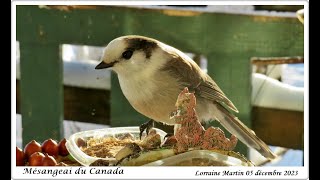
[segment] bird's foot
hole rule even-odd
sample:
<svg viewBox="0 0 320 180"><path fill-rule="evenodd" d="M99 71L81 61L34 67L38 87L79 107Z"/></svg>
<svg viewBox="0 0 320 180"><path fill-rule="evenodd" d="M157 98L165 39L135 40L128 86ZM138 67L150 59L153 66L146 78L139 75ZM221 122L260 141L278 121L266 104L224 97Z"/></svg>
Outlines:
<svg viewBox="0 0 320 180"><path fill-rule="evenodd" d="M142 136L142 135L145 130L146 130L146 133L148 136L150 129L154 127L154 120L150 119L150 120L144 123L139 126L140 134L139 133L140 141Z"/></svg>

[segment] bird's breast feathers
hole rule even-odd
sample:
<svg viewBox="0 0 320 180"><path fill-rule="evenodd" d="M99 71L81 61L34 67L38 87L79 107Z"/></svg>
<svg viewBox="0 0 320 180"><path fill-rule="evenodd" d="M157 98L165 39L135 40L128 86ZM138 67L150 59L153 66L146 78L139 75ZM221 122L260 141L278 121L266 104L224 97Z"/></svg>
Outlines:
<svg viewBox="0 0 320 180"><path fill-rule="evenodd" d="M169 114L174 110L175 106L176 99L180 91L179 84L167 74L161 72L153 74L148 74L149 78L146 78L146 75L142 73L133 75L130 78L119 75L118 76L121 88L123 93L128 100L130 104L134 107L134 109L148 117L155 120L170 124L174 123L169 119ZM161 84L161 86L158 85Z"/></svg>

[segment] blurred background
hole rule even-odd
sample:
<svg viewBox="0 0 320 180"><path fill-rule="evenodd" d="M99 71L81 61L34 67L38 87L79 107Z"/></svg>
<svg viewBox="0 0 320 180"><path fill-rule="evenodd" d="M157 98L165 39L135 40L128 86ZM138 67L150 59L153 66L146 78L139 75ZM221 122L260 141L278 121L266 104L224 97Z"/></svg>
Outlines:
<svg viewBox="0 0 320 180"><path fill-rule="evenodd" d="M169 6L17 6L16 111L16 146L21 147L34 138L40 142L47 138L60 139L81 131L108 127L137 126L149 119L134 111L122 94L115 74L108 70L97 71L93 68L98 64L104 46L113 39L119 36L133 34L148 36L160 40L185 52L197 62L203 70L213 77L224 92L234 103L240 112L237 116L250 127L281 157L273 162L268 161L252 150L248 150L242 143L235 149L246 155L257 164L267 166L303 166L304 122L304 51L303 6L255 6L251 5L241 6ZM157 124L156 126L170 132L172 128ZM216 127L220 125L213 122Z"/></svg>

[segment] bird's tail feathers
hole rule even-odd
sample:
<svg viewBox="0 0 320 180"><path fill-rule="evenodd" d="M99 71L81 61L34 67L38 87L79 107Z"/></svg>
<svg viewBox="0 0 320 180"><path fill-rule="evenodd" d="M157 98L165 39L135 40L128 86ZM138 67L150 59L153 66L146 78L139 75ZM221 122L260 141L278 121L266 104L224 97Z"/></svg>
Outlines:
<svg viewBox="0 0 320 180"><path fill-rule="evenodd" d="M269 159L274 159L277 157L276 156L271 150L268 146L268 145L263 142L259 137L257 137L253 130L250 129L244 124L235 116L232 114L226 109L221 105L217 103L217 108L220 113L216 113L216 117L220 122L230 133L235 135L239 140L248 146L253 148L257 150L260 154Z"/></svg>

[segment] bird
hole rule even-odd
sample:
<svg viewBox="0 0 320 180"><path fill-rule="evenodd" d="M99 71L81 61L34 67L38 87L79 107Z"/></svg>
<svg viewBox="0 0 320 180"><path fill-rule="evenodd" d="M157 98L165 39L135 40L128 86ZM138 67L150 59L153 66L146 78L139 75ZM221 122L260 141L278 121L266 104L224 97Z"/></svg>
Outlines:
<svg viewBox="0 0 320 180"><path fill-rule="evenodd" d="M111 40L103 50L101 60L95 69L100 69L111 68L117 75L121 89L124 95L134 109L145 116L155 121L170 125L175 125L174 120L170 118L170 114L175 108L175 103L180 92L186 87L195 94L197 100L196 111L200 121L205 122L213 119L216 120L232 134L236 136L239 140L248 146L256 150L267 159L275 159L276 155L271 150L256 134L236 117L232 112L238 113L239 111L223 92L214 80L206 73L188 56L180 50L153 38L137 35L124 35Z"/></svg>

